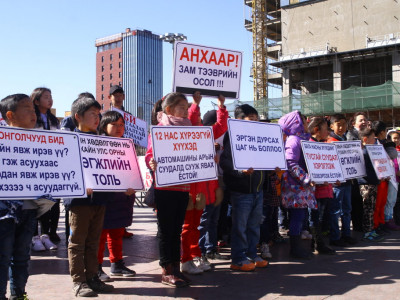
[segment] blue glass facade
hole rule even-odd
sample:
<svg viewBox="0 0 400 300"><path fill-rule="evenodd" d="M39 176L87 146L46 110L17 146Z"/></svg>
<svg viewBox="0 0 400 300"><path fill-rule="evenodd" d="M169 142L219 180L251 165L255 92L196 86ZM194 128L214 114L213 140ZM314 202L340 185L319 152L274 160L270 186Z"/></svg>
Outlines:
<svg viewBox="0 0 400 300"><path fill-rule="evenodd" d="M150 124L151 116L151 111L154 103L162 97L163 86L162 75L162 40L156 35L146 30L136 30L123 34L122 42L122 59L123 67L122 82L125 93L125 101L124 105L126 110L135 116L146 121Z"/></svg>

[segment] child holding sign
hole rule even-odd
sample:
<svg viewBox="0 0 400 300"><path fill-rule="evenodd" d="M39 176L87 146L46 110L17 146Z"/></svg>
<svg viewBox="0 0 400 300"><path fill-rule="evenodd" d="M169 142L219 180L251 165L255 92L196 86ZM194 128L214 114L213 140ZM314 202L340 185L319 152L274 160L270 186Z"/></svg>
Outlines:
<svg viewBox="0 0 400 300"><path fill-rule="evenodd" d="M374 221L373 219L377 194L377 187L380 182L376 174L370 158L365 147L363 147L364 160L365 160L367 175L366 177L358 179L359 184L360 188L360 192L363 200L363 227L364 235L363 239L367 241L379 241L383 240L383 237L377 234L374 229ZM375 134L373 130L369 128L365 128L367 129L360 130L359 133L363 146L368 145L373 145L375 142Z"/></svg>
<svg viewBox="0 0 400 300"><path fill-rule="evenodd" d="M327 246L326 246L322 236L322 231L321 227L323 219L324 214L333 198L333 192L332 185L326 182L323 184L317 184L315 191L315 197L317 201L318 209L311 209L311 217L312 225L311 227L313 236L312 241L312 249L316 249L320 254L335 254L335 251ZM328 129L328 125L325 119L321 117L314 117L308 125L308 129L311 134L310 141L320 142L324 142L328 137L329 133ZM337 183L340 185L340 182Z"/></svg>
<svg viewBox="0 0 400 300"><path fill-rule="evenodd" d="M30 247L35 228L37 211L36 206L31 199L22 201L16 200L2 200L0 203L0 299L5 299L8 276L10 280L11 299L27 299L25 288L29 276L28 271L28 266ZM3 117L10 126L18 127L28 129L34 128L36 121L35 111L32 102L28 96L24 94L14 94L2 99L0 103L0 110Z"/></svg>
<svg viewBox="0 0 400 300"><path fill-rule="evenodd" d="M104 218L103 230L100 237L98 256L99 269L98 273L99 279L105 282L111 281L110 277L102 270L102 265L106 240L109 252L109 257L111 264L111 275L116 276L132 277L136 275L135 271L131 270L125 266L122 250L124 231L125 233L125 227L129 227L132 223L132 219L135 190L129 188L125 193L121 192L115 192L111 194L106 205L106 210ZM108 136L117 137L121 138L124 134L125 123L121 114L116 111L108 111L102 115L102 119L100 123L100 134L104 134Z"/></svg>
<svg viewBox="0 0 400 300"><path fill-rule="evenodd" d="M92 297L97 296L97 293L106 293L113 291L113 286L103 283L98 276L98 264L97 257L100 237L103 227L103 223L105 211L105 205L109 194L104 192L94 192L88 188L88 198L72 198L64 199L64 204L69 211L70 239L68 246L68 253L70 274L73 281L73 291L77 297ZM100 105L95 99L84 96L73 102L71 109L72 118L76 126L75 132L96 135L99 122Z"/></svg>
<svg viewBox="0 0 400 300"><path fill-rule="evenodd" d="M301 140L309 140L310 136L308 129L306 118L298 111L293 111L280 118L278 122L287 138L285 146L285 154L288 166L288 171L283 174L282 179L282 204L289 209L290 217L290 222L289 226L290 234L290 254L296 258L309 258L312 254L301 246L301 239L300 235L302 228L304 219L308 208L315 209L317 205L314 193L314 188L310 177L307 173L307 169L301 146Z"/></svg>
<svg viewBox="0 0 400 300"><path fill-rule="evenodd" d="M190 184L181 184L183 185L170 186L161 188L155 187L154 195L157 209L158 231L160 262L162 269L162 276L161 283L177 287L183 287L189 284L190 280L180 272L180 260L181 238L182 228L189 199ZM185 95L178 93L169 93L162 102L163 111L157 114L159 125L166 126L191 126L191 122L188 118L188 102ZM145 157L146 163L150 169L156 173L157 163L153 157L153 151L150 137L149 142L148 150Z"/></svg>
<svg viewBox="0 0 400 300"><path fill-rule="evenodd" d="M257 267L262 268L267 267L268 262L257 255L257 246L260 236L260 225L262 221L263 187L265 176L264 171L254 170L252 167L243 171L234 169L230 139L229 131L224 136L224 150L220 159L220 165L224 172L223 176L224 182L230 194L230 198L232 206L232 225L231 248L232 259L231 270L242 271L252 271ZM249 121L258 121L258 113L256 109L247 104L236 107L235 112L235 119L239 119Z"/></svg>

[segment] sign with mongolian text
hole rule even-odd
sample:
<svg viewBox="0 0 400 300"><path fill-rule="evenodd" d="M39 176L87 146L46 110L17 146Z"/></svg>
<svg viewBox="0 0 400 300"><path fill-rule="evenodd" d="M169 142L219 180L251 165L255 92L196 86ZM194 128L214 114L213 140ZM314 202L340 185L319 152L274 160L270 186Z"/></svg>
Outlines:
<svg viewBox="0 0 400 300"><path fill-rule="evenodd" d="M215 155L214 140L212 127L204 126L152 126L151 131L153 151L154 158L157 163L155 178L157 187L170 186L217 179L217 167L214 159Z"/></svg>
<svg viewBox="0 0 400 300"><path fill-rule="evenodd" d="M139 156L138 159L140 170L141 170L142 180L144 184L144 190L146 190L150 189L153 180L149 169L148 168L145 161L145 156Z"/></svg>
<svg viewBox="0 0 400 300"><path fill-rule="evenodd" d="M395 179L395 171L393 163L387 154L383 146L384 145L366 145L366 148L371 161L378 179L381 179L389 177Z"/></svg>
<svg viewBox="0 0 400 300"><path fill-rule="evenodd" d="M242 58L242 53L238 51L209 47L180 42L176 42L174 48L174 65L173 92L181 92L187 94L192 94L196 91L200 91L202 95L215 96L222 94L227 98L239 99L240 90Z"/></svg>
<svg viewBox="0 0 400 300"><path fill-rule="evenodd" d="M342 167L344 177L347 181L349 179L360 178L366 176L366 172L364 158L361 146L361 141L341 141L333 143L336 145L338 156L339 154L339 160Z"/></svg>
<svg viewBox="0 0 400 300"><path fill-rule="evenodd" d="M287 166L285 156L285 151L281 128L278 124L266 123L232 119L228 119L228 128L230 136L230 140L234 169L239 170L247 170L250 168L257 170L272 170L278 167L283 170L287 170Z"/></svg>
<svg viewBox="0 0 400 300"><path fill-rule="evenodd" d="M329 182L344 181L345 179L343 174L336 147L336 145L331 143L312 142L306 141L301 141L301 144L305 160L307 165L308 171L312 181L321 184L325 182Z"/></svg>
<svg viewBox="0 0 400 300"><path fill-rule="evenodd" d="M134 145L131 139L92 135L88 134L79 134L80 143L82 158L82 164L87 188L91 188L95 191L125 191L129 188L136 190L143 190L143 184L137 159Z"/></svg>
<svg viewBox="0 0 400 300"><path fill-rule="evenodd" d="M27 130L13 127L0 127L0 200L13 199L35 199L46 194L50 194L53 198L77 198L86 197L86 191L82 167L81 164L78 135L75 133L60 131Z"/></svg>
<svg viewBox="0 0 400 300"><path fill-rule="evenodd" d="M113 107L112 110L119 112L123 117L125 122L125 128L124 137L126 138L130 138L133 140L134 144L147 148L148 139L147 134L147 124L145 121L135 117L132 115L119 109Z"/></svg>

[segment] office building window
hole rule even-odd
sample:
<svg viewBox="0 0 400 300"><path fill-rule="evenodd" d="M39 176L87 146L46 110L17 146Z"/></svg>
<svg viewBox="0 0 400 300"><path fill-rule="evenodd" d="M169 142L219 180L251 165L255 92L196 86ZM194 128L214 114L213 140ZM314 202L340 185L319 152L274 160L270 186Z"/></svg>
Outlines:
<svg viewBox="0 0 400 300"><path fill-rule="evenodd" d="M113 58L113 54L110 54L110 60L111 62Z"/></svg>
<svg viewBox="0 0 400 300"><path fill-rule="evenodd" d="M104 72L104 66L101 66L101 71Z"/></svg>
<svg viewBox="0 0 400 300"><path fill-rule="evenodd" d="M101 76L101 81L104 81L104 75Z"/></svg>
<svg viewBox="0 0 400 300"><path fill-rule="evenodd" d="M104 94L101 95L101 100L104 100Z"/></svg>
<svg viewBox="0 0 400 300"><path fill-rule="evenodd" d="M119 52L119 59L123 58L122 57L122 52Z"/></svg>
<svg viewBox="0 0 400 300"><path fill-rule="evenodd" d="M123 63L119 62L119 68L121 68L122 64Z"/></svg>
<svg viewBox="0 0 400 300"><path fill-rule="evenodd" d="M121 78L121 72L119 72L119 78Z"/></svg>
<svg viewBox="0 0 400 300"><path fill-rule="evenodd" d="M101 85L101 91L104 91L104 85Z"/></svg>
<svg viewBox="0 0 400 300"><path fill-rule="evenodd" d="M101 57L101 62L104 62L104 56Z"/></svg>
<svg viewBox="0 0 400 300"><path fill-rule="evenodd" d="M112 70L113 66L114 65L110 64L110 70Z"/></svg>
<svg viewBox="0 0 400 300"><path fill-rule="evenodd" d="M110 79L111 81L113 77L111 73L110 75Z"/></svg>

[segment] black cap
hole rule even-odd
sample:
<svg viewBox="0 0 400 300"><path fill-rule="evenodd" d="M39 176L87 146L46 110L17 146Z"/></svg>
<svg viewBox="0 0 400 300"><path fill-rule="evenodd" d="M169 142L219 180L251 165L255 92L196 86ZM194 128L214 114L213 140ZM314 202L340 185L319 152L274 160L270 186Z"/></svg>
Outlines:
<svg viewBox="0 0 400 300"><path fill-rule="evenodd" d="M115 93L124 93L124 90L118 85L114 85L110 88L109 93L109 95L111 95Z"/></svg>
<svg viewBox="0 0 400 300"><path fill-rule="evenodd" d="M203 117L203 125L206 126L210 126L215 124L217 120L217 114L216 110L209 110Z"/></svg>

